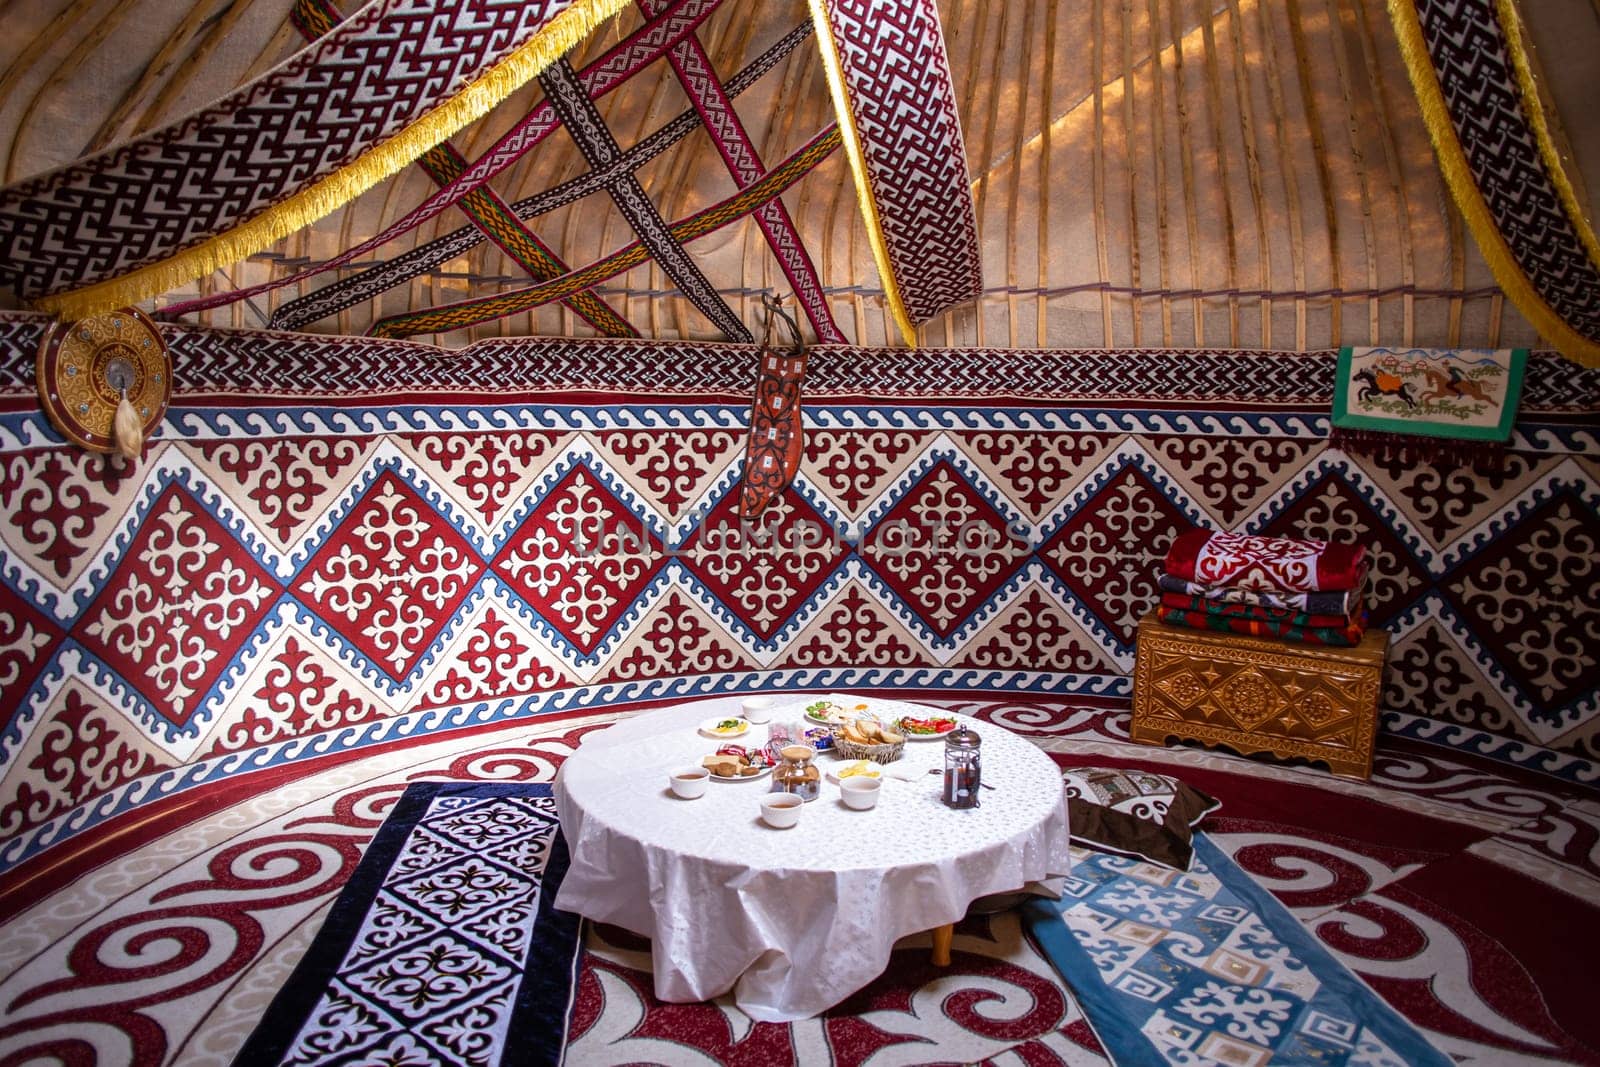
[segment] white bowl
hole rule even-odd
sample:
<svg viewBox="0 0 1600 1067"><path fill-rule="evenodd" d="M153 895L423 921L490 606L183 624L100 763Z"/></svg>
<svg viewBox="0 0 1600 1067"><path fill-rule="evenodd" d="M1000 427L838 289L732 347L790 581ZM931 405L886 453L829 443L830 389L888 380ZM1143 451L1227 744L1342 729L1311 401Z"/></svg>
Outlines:
<svg viewBox="0 0 1600 1067"><path fill-rule="evenodd" d="M743 699L741 706L742 717L752 724L764 724L770 721L772 711L776 703L775 699L770 696L751 696Z"/></svg>
<svg viewBox="0 0 1600 1067"><path fill-rule="evenodd" d="M799 795L786 793L768 793L760 799L761 815L764 821L774 828L790 828L798 823L804 802Z"/></svg>
<svg viewBox="0 0 1600 1067"><path fill-rule="evenodd" d="M873 777L853 777L840 780L841 798L846 807L856 810L867 810L876 806L881 790L881 779Z"/></svg>
<svg viewBox="0 0 1600 1067"><path fill-rule="evenodd" d="M688 799L698 798L706 792L710 779L710 772L702 767L683 767L669 775L669 785L673 793L681 798Z"/></svg>

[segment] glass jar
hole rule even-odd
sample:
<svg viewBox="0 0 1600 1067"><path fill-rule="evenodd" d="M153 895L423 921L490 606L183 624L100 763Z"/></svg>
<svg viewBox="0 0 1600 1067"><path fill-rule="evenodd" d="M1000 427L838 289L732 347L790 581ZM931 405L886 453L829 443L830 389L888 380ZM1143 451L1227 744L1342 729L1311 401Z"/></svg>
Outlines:
<svg viewBox="0 0 1600 1067"><path fill-rule="evenodd" d="M774 791L793 793L800 796L804 801L815 800L820 794L821 772L813 763L817 750L807 742L784 745L779 751L780 762L774 772Z"/></svg>
<svg viewBox="0 0 1600 1067"><path fill-rule="evenodd" d="M947 735L944 750L945 757L942 799L947 806L958 809L978 807L981 778L980 738L962 722L958 729Z"/></svg>

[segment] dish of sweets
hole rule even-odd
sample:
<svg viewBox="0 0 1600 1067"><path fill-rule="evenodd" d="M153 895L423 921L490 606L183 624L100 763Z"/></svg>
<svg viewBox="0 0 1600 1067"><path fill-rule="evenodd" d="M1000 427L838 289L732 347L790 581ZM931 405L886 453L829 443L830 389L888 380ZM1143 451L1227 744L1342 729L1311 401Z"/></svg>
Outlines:
<svg viewBox="0 0 1600 1067"><path fill-rule="evenodd" d="M847 778L858 777L876 779L881 779L883 775L883 767L871 760L859 759L845 762L832 767L828 771L828 777L830 781L839 782Z"/></svg>
<svg viewBox="0 0 1600 1067"><path fill-rule="evenodd" d="M768 752L764 749L750 750L738 745L725 745L718 748L716 753L702 758L701 765L710 771L712 778L721 781L739 781L760 778L771 772L774 764Z"/></svg>
<svg viewBox="0 0 1600 1067"><path fill-rule="evenodd" d="M748 731L750 725L747 720L733 716L725 716L709 719L701 723L699 727L700 732L708 736L720 738L729 738L741 736Z"/></svg>
<svg viewBox="0 0 1600 1067"><path fill-rule="evenodd" d="M922 718L910 716L903 716L894 722L899 731L911 740L932 740L943 736L956 728L957 722L953 717L943 716L934 716Z"/></svg>
<svg viewBox="0 0 1600 1067"><path fill-rule="evenodd" d="M805 717L813 721L829 725L835 725L853 721L868 714L870 709L868 704L861 702L842 703L838 701L823 699L807 705L804 710Z"/></svg>

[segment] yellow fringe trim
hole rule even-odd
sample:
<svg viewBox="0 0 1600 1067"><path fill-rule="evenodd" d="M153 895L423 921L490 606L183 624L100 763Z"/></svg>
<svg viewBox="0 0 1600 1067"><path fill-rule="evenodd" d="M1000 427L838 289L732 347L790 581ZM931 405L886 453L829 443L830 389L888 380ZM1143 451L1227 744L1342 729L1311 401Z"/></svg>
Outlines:
<svg viewBox="0 0 1600 1067"><path fill-rule="evenodd" d="M865 162L849 96L843 77L837 46L823 0L809 0L820 56L836 114L843 145L855 185L860 212L866 227L870 247L882 282L889 311L907 345L912 348L918 347L917 333L899 292Z"/></svg>
<svg viewBox="0 0 1600 1067"><path fill-rule="evenodd" d="M1413 0L1387 0L1390 19L1445 180L1475 240L1501 288L1521 312L1566 357L1588 366L1600 366L1600 345L1576 332L1544 301L1521 270L1478 189L1457 136L1427 48Z"/></svg>
<svg viewBox="0 0 1600 1067"><path fill-rule="evenodd" d="M70 321L135 304L239 261L323 217L390 176L489 111L589 35L600 23L626 6L629 0L576 0L524 43L451 98L391 137L299 193L228 230L169 257L109 280L35 300L34 306Z"/></svg>
<svg viewBox="0 0 1600 1067"><path fill-rule="evenodd" d="M1567 214L1592 262L1600 270L1600 243L1590 223L1584 206L1571 183L1559 151L1547 123L1530 60L1523 46L1522 22L1512 0L1496 0L1502 31L1506 39L1522 97L1522 106L1551 179L1557 190Z"/></svg>

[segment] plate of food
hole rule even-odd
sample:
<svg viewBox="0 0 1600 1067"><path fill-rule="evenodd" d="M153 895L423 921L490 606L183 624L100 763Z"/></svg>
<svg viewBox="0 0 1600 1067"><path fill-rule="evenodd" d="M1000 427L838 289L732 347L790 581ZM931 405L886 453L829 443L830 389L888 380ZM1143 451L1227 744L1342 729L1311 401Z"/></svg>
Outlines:
<svg viewBox="0 0 1600 1067"><path fill-rule="evenodd" d="M767 753L763 750L750 751L738 745L727 745L718 749L716 753L702 758L701 765L709 771L713 779L720 781L745 781L759 779L771 773L774 765Z"/></svg>
<svg viewBox="0 0 1600 1067"><path fill-rule="evenodd" d="M828 769L828 779L836 783L848 778L857 777L879 779L883 777L883 767L874 761L866 759L857 759L840 763Z"/></svg>
<svg viewBox="0 0 1600 1067"><path fill-rule="evenodd" d="M732 738L741 736L749 730L749 721L736 716L721 716L706 720L700 724L699 731L704 735L717 738Z"/></svg>
<svg viewBox="0 0 1600 1067"><path fill-rule="evenodd" d="M867 703L858 701L843 701L832 699L824 699L806 705L804 709L805 717L811 721L828 725L839 725L869 715L870 707Z"/></svg>
<svg viewBox="0 0 1600 1067"><path fill-rule="evenodd" d="M895 727L909 740L935 740L944 736L957 728L957 720L950 716L931 716L925 717L903 716L895 721Z"/></svg>

